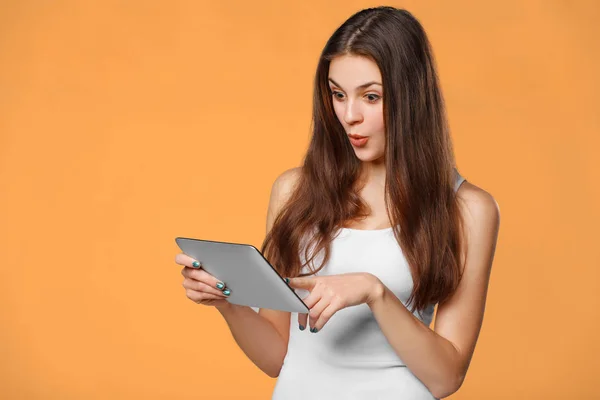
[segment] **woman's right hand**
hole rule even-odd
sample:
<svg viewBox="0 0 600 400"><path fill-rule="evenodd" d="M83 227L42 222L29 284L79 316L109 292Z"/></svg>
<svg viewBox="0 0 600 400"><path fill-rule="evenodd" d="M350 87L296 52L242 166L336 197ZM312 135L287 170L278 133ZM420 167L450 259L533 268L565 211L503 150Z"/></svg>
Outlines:
<svg viewBox="0 0 600 400"><path fill-rule="evenodd" d="M184 277L183 286L186 290L186 294L188 298L198 304L210 306L215 306L218 308L230 306L231 304L226 300L231 291L226 287L225 283L219 281L213 276L201 268L201 264L197 263L197 261L185 254L181 253L176 255L175 262L185 267L180 271ZM196 262L197 267L194 266L194 262Z"/></svg>

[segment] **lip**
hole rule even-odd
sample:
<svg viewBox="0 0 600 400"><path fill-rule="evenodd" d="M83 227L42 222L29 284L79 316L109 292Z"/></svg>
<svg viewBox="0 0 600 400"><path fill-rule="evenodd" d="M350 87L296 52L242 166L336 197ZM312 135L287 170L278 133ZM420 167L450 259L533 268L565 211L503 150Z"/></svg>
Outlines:
<svg viewBox="0 0 600 400"><path fill-rule="evenodd" d="M368 136L364 136L353 134L349 134L348 136L355 139L360 139L365 138Z"/></svg>
<svg viewBox="0 0 600 400"><path fill-rule="evenodd" d="M369 137L364 137L360 136L358 137L349 135L351 144L355 147L364 147L369 139Z"/></svg>

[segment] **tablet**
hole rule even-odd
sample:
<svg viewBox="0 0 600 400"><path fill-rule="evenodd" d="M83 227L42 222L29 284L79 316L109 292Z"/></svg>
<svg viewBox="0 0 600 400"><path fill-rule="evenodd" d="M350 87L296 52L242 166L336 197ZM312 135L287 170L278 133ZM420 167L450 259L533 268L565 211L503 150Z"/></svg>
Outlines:
<svg viewBox="0 0 600 400"><path fill-rule="evenodd" d="M178 237L174 240L183 253L202 263L200 267L222 282L231 290L231 295L226 299L233 304L291 312L308 313L309 309L292 288L285 281L254 245L233 243Z"/></svg>

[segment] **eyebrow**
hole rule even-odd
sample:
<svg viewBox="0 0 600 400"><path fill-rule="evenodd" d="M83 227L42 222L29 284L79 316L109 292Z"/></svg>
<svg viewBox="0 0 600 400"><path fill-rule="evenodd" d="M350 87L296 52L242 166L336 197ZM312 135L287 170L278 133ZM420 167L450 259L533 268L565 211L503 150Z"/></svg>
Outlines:
<svg viewBox="0 0 600 400"><path fill-rule="evenodd" d="M374 84L382 86L382 84L378 82L372 81L370 82L368 82L357 87L356 90L358 90L366 88ZM340 88L342 87L332 79L330 78L327 79L336 86Z"/></svg>

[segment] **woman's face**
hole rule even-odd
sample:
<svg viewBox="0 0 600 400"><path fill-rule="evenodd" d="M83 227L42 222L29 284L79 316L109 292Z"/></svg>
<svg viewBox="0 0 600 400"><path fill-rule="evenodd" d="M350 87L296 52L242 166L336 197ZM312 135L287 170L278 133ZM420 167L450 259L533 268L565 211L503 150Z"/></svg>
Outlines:
<svg viewBox="0 0 600 400"><path fill-rule="evenodd" d="M377 64L368 58L361 56L346 55L337 57L331 61L329 71L329 85L331 92L333 106L337 117L345 130L358 158L364 162L372 162L383 158L385 151L385 136L383 112L383 89L381 75ZM364 144L350 140L350 135L360 135L368 138Z"/></svg>

